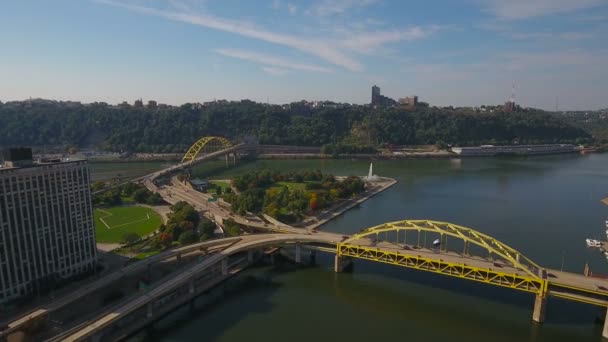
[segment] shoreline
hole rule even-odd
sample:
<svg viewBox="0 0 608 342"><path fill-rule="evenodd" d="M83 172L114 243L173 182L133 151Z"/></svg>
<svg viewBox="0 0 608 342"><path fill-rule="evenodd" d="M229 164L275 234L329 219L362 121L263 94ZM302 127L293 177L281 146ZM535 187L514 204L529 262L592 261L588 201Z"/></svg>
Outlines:
<svg viewBox="0 0 608 342"><path fill-rule="evenodd" d="M345 159L360 160L400 160L423 159L433 159L490 158L532 157L554 155L576 154L602 153L597 151L586 151L582 153L580 151L552 153L513 155L461 155L445 151L440 151L436 152L414 152L398 154L344 154L335 156L331 155L316 153L271 154L258 154L255 159L266 160L275 160L330 159L341 160ZM99 164L112 163L136 163L159 162L179 162L179 158L156 157L158 158L150 157L152 158L91 158L87 159L89 163Z"/></svg>
<svg viewBox="0 0 608 342"><path fill-rule="evenodd" d="M334 205L326 210L299 223L292 225L292 227L305 229L311 232L316 232L320 230L319 228L330 221L345 213L351 209L370 199L376 195L391 187L398 182L394 178L382 177L383 181L370 183L368 184L373 184L373 188L365 190L362 197L358 197L353 199L348 199Z"/></svg>

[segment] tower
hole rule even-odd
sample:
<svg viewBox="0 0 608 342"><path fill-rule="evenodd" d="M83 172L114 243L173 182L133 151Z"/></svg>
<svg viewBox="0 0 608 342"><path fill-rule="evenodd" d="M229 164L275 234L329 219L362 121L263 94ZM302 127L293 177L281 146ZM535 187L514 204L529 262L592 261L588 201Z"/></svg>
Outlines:
<svg viewBox="0 0 608 342"><path fill-rule="evenodd" d="M505 101L504 110L506 112L513 112L515 109L515 83L514 81L512 85L512 90L511 97L506 103Z"/></svg>
<svg viewBox="0 0 608 342"><path fill-rule="evenodd" d="M97 255L90 189L90 176L86 160L63 161L59 160L42 160L37 163L33 162L31 149L26 148L4 150L4 164L0 171L0 303L52 288L57 283L78 275L95 269Z"/></svg>
<svg viewBox="0 0 608 342"><path fill-rule="evenodd" d="M380 91L380 87L379 87L375 85L373 86L372 87L372 92L371 103L372 105L377 104L380 100L380 95L381 97Z"/></svg>

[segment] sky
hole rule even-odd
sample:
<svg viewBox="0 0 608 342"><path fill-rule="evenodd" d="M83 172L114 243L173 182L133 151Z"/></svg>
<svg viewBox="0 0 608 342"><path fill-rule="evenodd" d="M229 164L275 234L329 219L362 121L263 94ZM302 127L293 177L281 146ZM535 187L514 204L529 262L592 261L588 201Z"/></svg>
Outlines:
<svg viewBox="0 0 608 342"><path fill-rule="evenodd" d="M384 95L394 98L417 95L420 100L438 106L473 106L503 103L510 98L514 87L515 101L523 106L553 110L598 109L608 107L608 0L305 0L7 0L0 2L0 101L41 98L87 102L102 101L110 103L131 102L139 98L170 104L210 101L220 99L283 103L302 100L326 100L364 104L370 102L372 85L377 84Z"/></svg>

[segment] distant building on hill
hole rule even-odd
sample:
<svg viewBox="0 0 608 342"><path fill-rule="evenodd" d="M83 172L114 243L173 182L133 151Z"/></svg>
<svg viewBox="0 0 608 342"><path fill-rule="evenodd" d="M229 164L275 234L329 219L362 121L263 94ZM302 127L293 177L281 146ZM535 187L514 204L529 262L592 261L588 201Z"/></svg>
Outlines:
<svg viewBox="0 0 608 342"><path fill-rule="evenodd" d="M396 102L392 99L385 96L381 95L380 91L380 87L379 87L375 85L373 86L372 87L372 92L371 105L376 107L380 106L381 107L392 106L396 104Z"/></svg>
<svg viewBox="0 0 608 342"><path fill-rule="evenodd" d="M405 108L411 110L415 109L418 104L418 96L412 95L414 96L409 96L404 98L400 98L398 102L400 107Z"/></svg>

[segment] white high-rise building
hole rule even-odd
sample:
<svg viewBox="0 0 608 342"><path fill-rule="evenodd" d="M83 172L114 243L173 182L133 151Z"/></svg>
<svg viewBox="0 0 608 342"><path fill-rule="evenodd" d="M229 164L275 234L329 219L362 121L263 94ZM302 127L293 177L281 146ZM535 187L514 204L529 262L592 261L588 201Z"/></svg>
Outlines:
<svg viewBox="0 0 608 342"><path fill-rule="evenodd" d="M90 188L90 176L86 160L71 161L51 160L45 162L33 163L31 149L20 148L4 151L4 163L0 169L0 303L50 288L61 281L85 272L93 270L96 266L97 257Z"/></svg>

